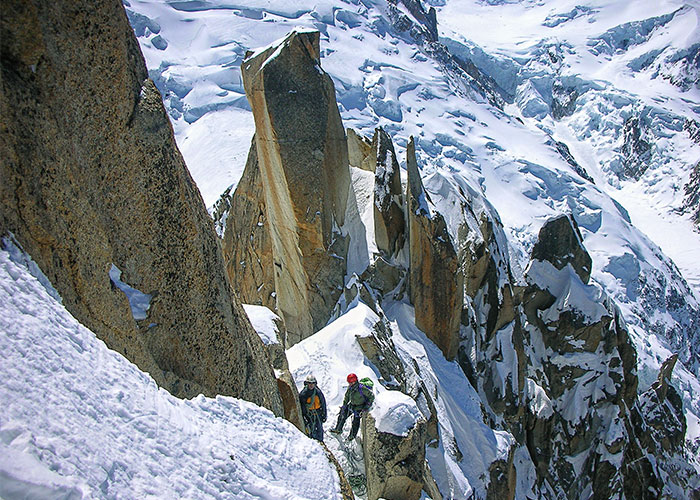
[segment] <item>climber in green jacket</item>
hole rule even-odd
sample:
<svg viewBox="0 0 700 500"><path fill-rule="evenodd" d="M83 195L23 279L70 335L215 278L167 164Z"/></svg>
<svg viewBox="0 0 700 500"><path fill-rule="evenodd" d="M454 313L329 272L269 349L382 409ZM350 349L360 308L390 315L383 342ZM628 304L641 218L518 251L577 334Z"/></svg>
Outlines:
<svg viewBox="0 0 700 500"><path fill-rule="evenodd" d="M370 408L374 400L374 396L371 386L358 382L357 374L351 373L347 377L348 384L350 384L345 394L344 400L338 416L337 424L330 432L337 433L341 433L345 422L352 412L353 418L351 429L348 440L354 439L358 432L362 415Z"/></svg>

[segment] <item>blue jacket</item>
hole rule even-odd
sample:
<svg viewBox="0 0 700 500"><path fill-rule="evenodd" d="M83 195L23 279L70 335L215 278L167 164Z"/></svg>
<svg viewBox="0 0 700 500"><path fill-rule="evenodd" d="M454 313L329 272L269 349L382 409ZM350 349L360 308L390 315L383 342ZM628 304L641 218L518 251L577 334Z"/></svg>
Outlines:
<svg viewBox="0 0 700 500"><path fill-rule="evenodd" d="M325 422L327 418L326 400L321 390L317 387L310 389L306 386L299 394L299 399L302 411L302 415L305 420L308 420L312 411L317 412L317 415L321 417L321 421Z"/></svg>

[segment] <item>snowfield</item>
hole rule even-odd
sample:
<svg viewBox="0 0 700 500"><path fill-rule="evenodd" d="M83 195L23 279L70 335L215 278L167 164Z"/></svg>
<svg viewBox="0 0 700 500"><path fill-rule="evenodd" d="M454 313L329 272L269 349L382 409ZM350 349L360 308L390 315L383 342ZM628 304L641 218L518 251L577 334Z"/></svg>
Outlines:
<svg viewBox="0 0 700 500"><path fill-rule="evenodd" d="M321 446L306 437L290 423L249 402L227 397L207 398L201 395L193 400L179 400L156 386L154 381L119 354L108 349L94 334L76 321L57 300L55 292L26 255L5 238L0 255L0 332L0 360L3 382L0 386L0 497L4 499L156 498L229 499L341 499L338 475Z"/></svg>

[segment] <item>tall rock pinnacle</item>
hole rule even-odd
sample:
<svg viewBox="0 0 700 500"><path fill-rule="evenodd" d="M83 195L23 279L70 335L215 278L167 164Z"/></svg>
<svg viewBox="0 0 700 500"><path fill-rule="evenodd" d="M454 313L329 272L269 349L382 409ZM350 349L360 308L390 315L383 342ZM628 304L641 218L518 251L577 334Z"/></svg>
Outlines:
<svg viewBox="0 0 700 500"><path fill-rule="evenodd" d="M285 321L290 345L310 335L325 325L340 293L346 269L346 239L339 233L344 221L350 183L347 142L335 98L335 91L331 78L320 68L319 33L312 31L294 31L281 41L263 50L248 54L242 65L243 82L253 111L256 128L255 143L272 246L277 309Z"/></svg>

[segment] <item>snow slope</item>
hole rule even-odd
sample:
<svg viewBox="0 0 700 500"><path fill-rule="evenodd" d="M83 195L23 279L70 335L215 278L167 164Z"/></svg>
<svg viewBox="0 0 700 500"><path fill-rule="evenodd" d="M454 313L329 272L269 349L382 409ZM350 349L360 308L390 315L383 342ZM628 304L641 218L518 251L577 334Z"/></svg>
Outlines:
<svg viewBox="0 0 700 500"><path fill-rule="evenodd" d="M3 381L0 390L0 497L6 500L25 498L39 499L122 498L302 499L341 498L338 474L319 445L299 432L292 424L251 403L229 397L177 399L155 385L153 380L116 352L110 350L66 311L51 287L32 261L6 238L0 256L0 363ZM299 479L314 476L314 481Z"/></svg>

